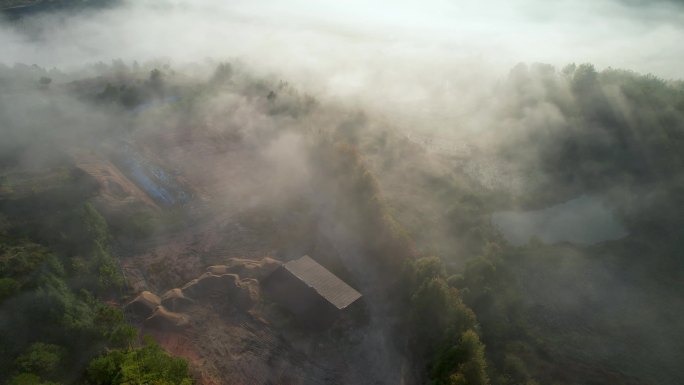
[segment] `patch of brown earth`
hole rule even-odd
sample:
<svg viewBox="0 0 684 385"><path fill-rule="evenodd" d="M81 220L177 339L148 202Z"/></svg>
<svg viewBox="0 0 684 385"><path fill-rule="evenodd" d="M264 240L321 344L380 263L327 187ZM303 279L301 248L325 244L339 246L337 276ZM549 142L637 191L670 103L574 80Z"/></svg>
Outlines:
<svg viewBox="0 0 684 385"><path fill-rule="evenodd" d="M220 379L212 376L203 369L203 361L196 348L192 339L184 332L158 330L153 328L143 328L142 333L152 336L160 345L165 351L174 356L181 357L187 360L190 364L193 377L197 379L199 385L221 385Z"/></svg>
<svg viewBox="0 0 684 385"><path fill-rule="evenodd" d="M153 200L135 184L129 179L112 163L108 160L87 153L85 154L77 154L75 162L77 167L93 177L97 181L100 191L99 197L108 205L112 207L116 207L136 202L140 202L156 210L160 209Z"/></svg>

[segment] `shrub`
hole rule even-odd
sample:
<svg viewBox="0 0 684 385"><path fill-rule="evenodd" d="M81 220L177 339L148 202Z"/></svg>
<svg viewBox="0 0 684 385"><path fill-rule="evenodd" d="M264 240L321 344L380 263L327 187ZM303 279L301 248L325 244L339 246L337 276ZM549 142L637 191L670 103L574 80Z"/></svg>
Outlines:
<svg viewBox="0 0 684 385"><path fill-rule="evenodd" d="M16 294L19 290L19 283L15 279L9 278L0 278L0 303L4 302L7 299Z"/></svg>
<svg viewBox="0 0 684 385"><path fill-rule="evenodd" d="M140 385L145 384L168 385L191 385L193 382L189 374L188 363L183 359L170 356L156 343L150 338L145 338L146 346L140 348L124 350L114 350L103 356L96 358L91 362L87 371L87 377L90 382L96 385Z"/></svg>
<svg viewBox="0 0 684 385"><path fill-rule="evenodd" d="M40 342L36 342L29 346L26 352L18 357L15 362L16 366L23 372L31 373L46 376L54 375L59 368L64 356L64 349L59 346Z"/></svg>

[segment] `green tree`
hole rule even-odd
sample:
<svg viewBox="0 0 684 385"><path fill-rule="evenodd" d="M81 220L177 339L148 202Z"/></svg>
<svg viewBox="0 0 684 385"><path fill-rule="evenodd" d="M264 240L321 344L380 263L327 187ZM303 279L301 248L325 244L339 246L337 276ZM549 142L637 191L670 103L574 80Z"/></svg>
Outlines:
<svg viewBox="0 0 684 385"><path fill-rule="evenodd" d="M19 284L15 279L9 278L0 278L0 303L4 302L4 301L12 296L18 292L19 288Z"/></svg>
<svg viewBox="0 0 684 385"><path fill-rule="evenodd" d="M24 372L31 373L47 377L53 377L59 368L64 356L64 349L59 346L40 342L36 342L29 346L26 352L16 359L15 363L20 372Z"/></svg>
<svg viewBox="0 0 684 385"><path fill-rule="evenodd" d="M465 361L459 368L459 372L463 374L467 384L472 385L483 385L489 383L486 372L486 363L484 351L484 346L481 342L476 332L472 330L468 330L463 335L460 342L459 347L463 352L465 357Z"/></svg>
<svg viewBox="0 0 684 385"><path fill-rule="evenodd" d="M133 340L136 335L136 329L126 324L122 310L116 307L101 303L97 303L95 313L94 323L96 326L100 335L105 338L110 347L121 348L127 347Z"/></svg>
<svg viewBox="0 0 684 385"><path fill-rule="evenodd" d="M156 343L150 337L145 338L146 345L142 348L123 350L114 350L103 356L96 358L91 362L87 371L87 377L90 382L96 385L145 385L149 384L162 385L191 385L193 382L190 376L187 361L169 355Z"/></svg>
<svg viewBox="0 0 684 385"><path fill-rule="evenodd" d="M486 362L485 358L484 347L475 331L469 329L460 336L458 343L454 344L442 353L434 366L432 375L434 384L457 385L487 385L489 381L486 371Z"/></svg>
<svg viewBox="0 0 684 385"><path fill-rule="evenodd" d="M45 381L38 376L34 374L30 373L22 373L13 377L9 380L8 385L61 385L56 382Z"/></svg>

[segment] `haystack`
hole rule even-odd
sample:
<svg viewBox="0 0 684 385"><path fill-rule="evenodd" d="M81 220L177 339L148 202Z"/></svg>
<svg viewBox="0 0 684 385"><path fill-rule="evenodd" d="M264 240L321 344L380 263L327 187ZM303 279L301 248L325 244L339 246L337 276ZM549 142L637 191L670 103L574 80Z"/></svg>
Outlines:
<svg viewBox="0 0 684 385"><path fill-rule="evenodd" d="M142 291L137 297L127 304L125 305L124 309L134 315L142 318L146 318L150 316L159 305L161 305L161 301L158 296L148 291Z"/></svg>
<svg viewBox="0 0 684 385"><path fill-rule="evenodd" d="M239 258L231 258L226 265L219 265L211 266L206 270L209 272L216 275L231 274L236 274L243 278L251 278L261 280L268 276L279 267L281 263L271 258L267 257L260 260L254 260Z"/></svg>
<svg viewBox="0 0 684 385"><path fill-rule="evenodd" d="M195 300L203 300L211 298L232 298L238 291L238 285L239 277L234 274L226 274L218 275L210 273L206 273L198 278L191 281L182 288L182 291L186 296Z"/></svg>
<svg viewBox="0 0 684 385"><path fill-rule="evenodd" d="M174 312L186 310L194 301L184 295L182 289L178 288L173 289L169 290L161 296L161 305L170 310Z"/></svg>
<svg viewBox="0 0 684 385"><path fill-rule="evenodd" d="M169 311L162 306L158 306L149 318L145 319L145 326L163 330L172 330L181 329L189 326L189 319L186 315Z"/></svg>
<svg viewBox="0 0 684 385"><path fill-rule="evenodd" d="M248 278L242 280L238 283L239 289L235 304L239 309L246 310L252 307L259 300L260 294L260 287L259 282L255 279Z"/></svg>

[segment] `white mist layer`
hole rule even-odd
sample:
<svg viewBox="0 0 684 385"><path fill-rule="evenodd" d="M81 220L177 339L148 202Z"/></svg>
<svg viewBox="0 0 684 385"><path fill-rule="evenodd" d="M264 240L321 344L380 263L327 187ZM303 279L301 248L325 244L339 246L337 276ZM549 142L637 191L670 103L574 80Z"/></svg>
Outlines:
<svg viewBox="0 0 684 385"><path fill-rule="evenodd" d="M22 24L36 26L29 35L5 24L0 24L0 62L12 66L15 62L68 69L91 63L121 59L127 62L161 60L179 64L238 59L259 72L276 74L318 97L329 98L405 119L407 125L420 121L438 129L461 116L470 116L488 96L483 90L506 75L509 69L518 62L542 62L560 66L573 62L591 62L600 69L611 66L672 78L684 78L684 68L680 64L684 51L684 7L663 1L647 5L631 5L613 0L544 2L539 0L497 1L383 1L370 4L357 0L343 2L325 1L231 1L203 0L193 1L127 1L114 9L83 14L40 17L36 20L23 20Z"/></svg>

